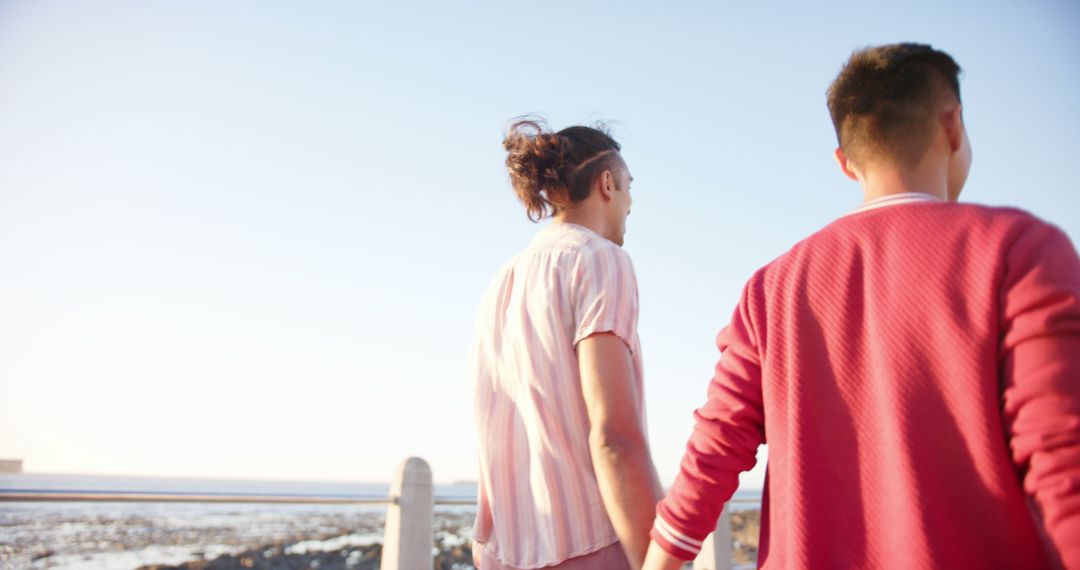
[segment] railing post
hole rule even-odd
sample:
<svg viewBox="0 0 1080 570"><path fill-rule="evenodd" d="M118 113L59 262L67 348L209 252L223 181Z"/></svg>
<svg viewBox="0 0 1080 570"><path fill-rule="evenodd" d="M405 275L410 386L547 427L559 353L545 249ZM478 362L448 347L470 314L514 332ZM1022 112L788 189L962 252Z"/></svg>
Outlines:
<svg viewBox="0 0 1080 570"><path fill-rule="evenodd" d="M412 457L400 463L391 488L391 498L395 500L388 509L380 569L385 570L432 570L434 565L433 548L434 544L433 495L432 472L427 462L420 458Z"/></svg>
<svg viewBox="0 0 1080 570"><path fill-rule="evenodd" d="M705 538L701 551L693 563L693 570L733 570L733 561L730 509L726 503L717 522L716 530Z"/></svg>

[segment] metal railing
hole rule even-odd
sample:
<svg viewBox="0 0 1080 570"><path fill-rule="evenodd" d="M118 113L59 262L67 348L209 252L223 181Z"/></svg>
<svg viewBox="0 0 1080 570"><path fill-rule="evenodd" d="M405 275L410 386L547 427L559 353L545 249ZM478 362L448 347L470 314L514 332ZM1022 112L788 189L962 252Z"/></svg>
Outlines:
<svg viewBox="0 0 1080 570"><path fill-rule="evenodd" d="M265 504L350 505L387 505L388 509L382 553L381 569L390 570L432 569L431 545L434 541L434 506L473 506L478 502L474 497L434 497L431 470L424 460L414 457L402 462L396 473L389 496L379 497L317 494L199 493L141 491L129 492L79 490L0 490L0 502L89 502L168 503ZM738 504L757 505L756 499L731 498L725 506L717 524L716 531L707 538L700 554L693 564L694 570L732 570L733 558L729 506Z"/></svg>
<svg viewBox="0 0 1080 570"><path fill-rule="evenodd" d="M399 497L372 497L321 495L306 495L260 494L141 492L42 490L0 490L0 502L96 502L147 503L206 503L229 504L299 504L322 505L396 505ZM433 501L435 506L467 506L476 505L477 500L473 498L447 497L434 496Z"/></svg>
<svg viewBox="0 0 1080 570"><path fill-rule="evenodd" d="M393 504L396 498L390 497L384 498L332 497L299 495L261 495L212 493L202 494L151 492L72 491L0 490L0 502L112 502L135 503L208 503L231 504L301 504L324 505L380 505Z"/></svg>

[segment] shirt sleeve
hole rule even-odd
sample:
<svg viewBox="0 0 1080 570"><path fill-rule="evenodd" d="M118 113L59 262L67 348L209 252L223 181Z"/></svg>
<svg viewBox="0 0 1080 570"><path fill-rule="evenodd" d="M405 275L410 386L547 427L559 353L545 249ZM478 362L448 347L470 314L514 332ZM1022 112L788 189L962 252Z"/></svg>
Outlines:
<svg viewBox="0 0 1080 570"><path fill-rule="evenodd" d="M1025 490L1032 498L1047 536L1066 568L1080 568L1080 259L1065 234L1053 226L1037 223L1024 231L1008 250L1002 290L1002 337L1001 346L1004 398L1004 417L1014 463L1022 477Z"/></svg>
<svg viewBox="0 0 1080 570"><path fill-rule="evenodd" d="M611 332L621 339L632 353L636 350L635 343L638 314L638 296L635 273L629 256L618 247L603 247L582 257L575 270L572 289L574 312L574 345L596 333Z"/></svg>
<svg viewBox="0 0 1080 570"><path fill-rule="evenodd" d="M737 488L739 473L750 469L756 464L756 451L765 439L760 359L748 308L749 284L729 324L716 338L721 355L708 390L707 402L695 412L695 427L687 445L680 472L667 495L657 506L657 515L651 533L652 539L669 554L684 560L696 558L707 535L714 531L723 506Z"/></svg>

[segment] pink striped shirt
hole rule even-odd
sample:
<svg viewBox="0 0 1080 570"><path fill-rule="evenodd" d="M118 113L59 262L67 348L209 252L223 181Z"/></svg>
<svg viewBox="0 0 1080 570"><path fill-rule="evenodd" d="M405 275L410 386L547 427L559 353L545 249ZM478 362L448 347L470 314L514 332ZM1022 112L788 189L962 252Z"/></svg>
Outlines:
<svg viewBox="0 0 1080 570"><path fill-rule="evenodd" d="M538 233L529 247L503 267L487 292L480 308L469 373L474 389L480 465L479 502L474 540L483 545L484 552L508 567L540 568L594 552L618 542L599 493L588 443L589 422L580 384L576 344L593 333L610 332L622 339L631 350L636 388L642 390L642 366L637 332L638 302L635 274L629 257L618 245L579 225L555 223ZM644 404L637 412L644 418Z"/></svg>

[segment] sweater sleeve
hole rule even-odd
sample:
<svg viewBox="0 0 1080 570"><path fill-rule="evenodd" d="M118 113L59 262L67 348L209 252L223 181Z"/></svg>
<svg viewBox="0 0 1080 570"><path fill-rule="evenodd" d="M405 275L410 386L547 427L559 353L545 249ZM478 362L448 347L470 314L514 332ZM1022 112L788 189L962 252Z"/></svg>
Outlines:
<svg viewBox="0 0 1080 570"><path fill-rule="evenodd" d="M658 545L670 554L684 560L693 559L699 552L706 536L714 530L724 504L738 487L738 473L751 469L756 462L756 450L765 439L760 360L748 308L749 284L729 324L717 337L717 344L722 354L709 387L707 401L694 415L696 423L681 464L681 470L666 497L659 503L651 536Z"/></svg>
<svg viewBox="0 0 1080 570"><path fill-rule="evenodd" d="M1001 303L1002 335L1001 347L1004 396L1004 416L1014 463L1023 478L1024 489L1032 498L1048 538L1066 568L1080 568L1080 259L1065 234L1053 226L1038 222L1024 231L1011 246L1006 257Z"/></svg>

